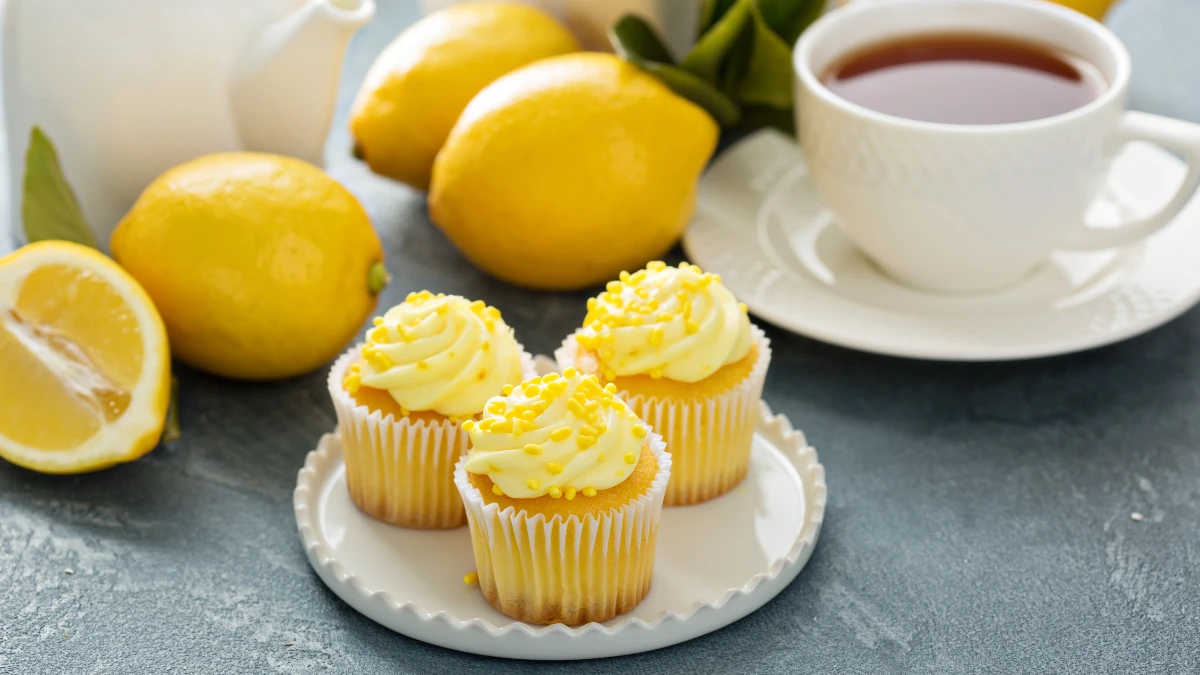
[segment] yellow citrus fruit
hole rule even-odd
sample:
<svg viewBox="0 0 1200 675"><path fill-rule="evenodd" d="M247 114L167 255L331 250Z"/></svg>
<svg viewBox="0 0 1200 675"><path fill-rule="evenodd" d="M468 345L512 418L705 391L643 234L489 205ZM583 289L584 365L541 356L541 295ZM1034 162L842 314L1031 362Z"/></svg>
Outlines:
<svg viewBox="0 0 1200 675"><path fill-rule="evenodd" d="M334 357L355 334L376 303L376 295L386 283L381 244L364 209L351 193L317 167L295 159L259 153L228 153L202 157L171 169L148 186L111 236L113 255L144 287L162 314L175 356L189 365L226 377L255 380L284 378L309 372Z"/></svg>
<svg viewBox="0 0 1200 675"><path fill-rule="evenodd" d="M1051 0L1052 2L1069 7L1087 15L1096 20L1102 21L1110 7L1115 4L1115 0Z"/></svg>
<svg viewBox="0 0 1200 675"><path fill-rule="evenodd" d="M549 15L523 4L504 2L475 2L453 6L431 15L411 26L389 45L369 71L351 112L351 129L359 153L374 172L399 180L422 190L428 189L432 163L458 116L475 94L501 75L542 58L580 50L575 38Z"/></svg>
<svg viewBox="0 0 1200 675"><path fill-rule="evenodd" d="M55 241L30 244L0 260L0 456L23 467L47 473L82 473L137 459L155 447L161 435L170 394L170 358L164 325L152 302L139 284L113 261L90 248L72 243Z"/></svg>
<svg viewBox="0 0 1200 675"><path fill-rule="evenodd" d="M576 289L615 278L622 269L636 269L671 249L693 214L696 182L718 139L718 125L701 108L678 96L652 76L610 54L582 53L549 58L508 74L487 87L466 108L436 160L429 203L432 219L473 263L494 276L522 286L552 290Z"/></svg>

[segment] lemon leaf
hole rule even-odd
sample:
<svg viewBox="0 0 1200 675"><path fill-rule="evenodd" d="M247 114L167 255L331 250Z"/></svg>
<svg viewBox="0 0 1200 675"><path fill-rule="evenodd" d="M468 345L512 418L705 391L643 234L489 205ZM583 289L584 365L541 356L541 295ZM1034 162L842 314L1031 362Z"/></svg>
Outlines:
<svg viewBox="0 0 1200 675"><path fill-rule="evenodd" d="M750 24L753 28L753 43L748 63L733 93L738 103L764 105L781 109L789 109L793 106L792 89L793 77L790 46L768 27L756 5L750 8Z"/></svg>
<svg viewBox="0 0 1200 675"><path fill-rule="evenodd" d="M621 58L634 64L653 75L675 93L698 105L711 115L722 126L733 126L740 118L740 110L733 100L710 83L690 72L673 64L669 52L653 28L641 18L626 14L609 29L609 38L615 51Z"/></svg>
<svg viewBox="0 0 1200 675"><path fill-rule="evenodd" d="M698 23L697 38L706 32L735 4L736 0L707 0L701 8L700 19Z"/></svg>
<svg viewBox="0 0 1200 675"><path fill-rule="evenodd" d="M727 54L737 40L743 28L750 19L750 11L754 0L738 0L715 24L702 35L680 64L685 69L711 83L717 82L721 66Z"/></svg>
<svg viewBox="0 0 1200 675"><path fill-rule="evenodd" d="M45 240L65 240L97 248L96 241L85 219L76 197L64 175L58 155L51 141L39 127L35 126L31 129L29 144L25 160L25 172L23 182L22 218L27 239L30 243Z"/></svg>
<svg viewBox="0 0 1200 675"><path fill-rule="evenodd" d="M623 59L636 63L643 61L650 61L673 65L674 61L670 53L653 27L640 17L633 15L624 15L609 29L609 38L615 52Z"/></svg>
<svg viewBox="0 0 1200 675"><path fill-rule="evenodd" d="M824 0L757 0L757 6L766 25L789 46L794 44L804 29L819 17L825 4Z"/></svg>
<svg viewBox="0 0 1200 675"><path fill-rule="evenodd" d="M170 396L165 423L161 439L161 443L169 443L179 439L181 435L181 430L179 418L179 383L177 377L171 376Z"/></svg>

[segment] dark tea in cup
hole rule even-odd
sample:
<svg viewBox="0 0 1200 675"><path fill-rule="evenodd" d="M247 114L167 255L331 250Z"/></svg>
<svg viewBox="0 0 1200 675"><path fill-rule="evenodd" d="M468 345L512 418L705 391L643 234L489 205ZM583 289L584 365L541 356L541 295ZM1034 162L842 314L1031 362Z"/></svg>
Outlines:
<svg viewBox="0 0 1200 675"><path fill-rule="evenodd" d="M848 54L827 68L820 80L832 92L850 102L878 112L918 121L967 125L981 125L1025 122L1054 116L1075 110L1098 98L1109 85L1096 67L1076 56L1054 48L1007 37L977 33L946 33L910 36L869 45Z"/></svg>

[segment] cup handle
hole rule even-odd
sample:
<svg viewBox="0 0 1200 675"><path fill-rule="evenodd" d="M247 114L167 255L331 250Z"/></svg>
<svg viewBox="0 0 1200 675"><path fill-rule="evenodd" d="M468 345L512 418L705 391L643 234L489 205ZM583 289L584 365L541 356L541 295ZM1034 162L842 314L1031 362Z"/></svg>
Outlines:
<svg viewBox="0 0 1200 675"><path fill-rule="evenodd" d="M1183 155L1187 163L1187 173L1177 192L1163 208L1153 215L1111 228L1083 227L1064 248L1076 250L1095 250L1121 247L1141 240L1151 235L1172 221L1189 201L1200 185L1200 125L1152 114L1130 111L1125 113L1115 131L1115 141L1121 145L1134 141L1146 141Z"/></svg>

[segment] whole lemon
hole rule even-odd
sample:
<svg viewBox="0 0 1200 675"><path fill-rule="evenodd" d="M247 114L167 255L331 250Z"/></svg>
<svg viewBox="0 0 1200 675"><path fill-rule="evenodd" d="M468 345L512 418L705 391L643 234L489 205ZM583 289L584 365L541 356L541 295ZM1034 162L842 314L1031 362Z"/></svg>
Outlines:
<svg viewBox="0 0 1200 675"><path fill-rule="evenodd" d="M404 182L423 191L428 189L433 161L459 115L474 95L499 76L542 58L580 50L574 37L546 13L524 4L501 2L479 2L452 6L429 16L408 28L385 49L368 73L351 111L351 129L359 154L375 172Z"/></svg>
<svg viewBox="0 0 1200 675"><path fill-rule="evenodd" d="M170 169L147 187L111 236L113 255L144 288L162 314L173 355L188 364L221 376L255 380L285 378L308 372L327 362L351 340L373 308L387 278L380 241L358 199L317 167L295 159L259 153L228 153L202 157Z"/></svg>
<svg viewBox="0 0 1200 675"><path fill-rule="evenodd" d="M473 263L498 278L531 288L561 290L581 288L614 278L622 269L635 269L669 251L693 215L696 181L715 147L719 127L708 114L635 66L609 54L579 53L543 60L502 77L478 94L461 116L435 163L429 204L432 219Z"/></svg>

